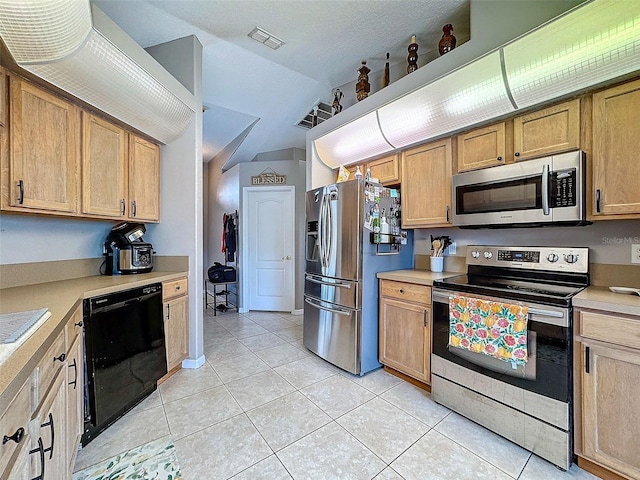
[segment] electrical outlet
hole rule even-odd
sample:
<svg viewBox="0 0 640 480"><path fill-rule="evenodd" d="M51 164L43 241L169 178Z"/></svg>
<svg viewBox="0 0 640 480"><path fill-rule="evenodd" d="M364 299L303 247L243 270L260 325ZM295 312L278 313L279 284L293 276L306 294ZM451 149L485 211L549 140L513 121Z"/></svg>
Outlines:
<svg viewBox="0 0 640 480"><path fill-rule="evenodd" d="M457 248L456 247L456 242L452 242L448 247L448 254L451 255L455 255L456 253Z"/></svg>
<svg viewBox="0 0 640 480"><path fill-rule="evenodd" d="M632 244L631 247L631 263L640 264L640 244Z"/></svg>

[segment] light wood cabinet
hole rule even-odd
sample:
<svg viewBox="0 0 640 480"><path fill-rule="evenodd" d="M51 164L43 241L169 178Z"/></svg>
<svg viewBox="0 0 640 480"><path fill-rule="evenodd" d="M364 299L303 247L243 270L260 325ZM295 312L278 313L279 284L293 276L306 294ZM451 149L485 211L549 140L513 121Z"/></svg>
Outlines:
<svg viewBox="0 0 640 480"><path fill-rule="evenodd" d="M129 217L134 220L155 222L159 221L160 151L158 145L147 141L130 133L129 140Z"/></svg>
<svg viewBox="0 0 640 480"><path fill-rule="evenodd" d="M8 101L7 96L7 78L5 70L0 66L0 127L6 126L7 120L7 105Z"/></svg>
<svg viewBox="0 0 640 480"><path fill-rule="evenodd" d="M2 480L33 480L30 474L30 470L29 466L30 456L29 444L27 441L23 441L21 445L19 446L15 456L15 460L10 470L6 471L6 476L1 476Z"/></svg>
<svg viewBox="0 0 640 480"><path fill-rule="evenodd" d="M67 469L71 477L84 426L84 388L83 347L81 331L82 327L82 313L79 307L74 313L65 328L65 333L67 349L66 390L66 447Z"/></svg>
<svg viewBox="0 0 640 480"><path fill-rule="evenodd" d="M48 392L30 425L32 441L31 445L32 451L37 450L31 456L31 477L35 478L42 474L42 480L58 480L68 478L68 466L66 454L66 387L65 383L66 377L65 372L60 370L49 388Z"/></svg>
<svg viewBox="0 0 640 480"><path fill-rule="evenodd" d="M189 303L187 278L182 278L178 280L163 282L163 296L165 340L168 372L180 366L182 361L187 357L189 352L188 337L189 314L188 303Z"/></svg>
<svg viewBox="0 0 640 480"><path fill-rule="evenodd" d="M637 420L637 413L640 409L640 395L637 387L640 383L640 317L624 316L588 311L579 311L577 350L580 356L577 363L576 379L579 383L576 392L579 416L576 420L576 453L582 458L629 478L640 478L640 459L637 440L640 436L640 424Z"/></svg>
<svg viewBox="0 0 640 480"><path fill-rule="evenodd" d="M29 428L29 422L31 411L30 392L31 394L30 381L27 381L21 388L18 393L8 406L6 411L0 416L0 437L4 438L0 446L0 478L3 478L10 471L19 469L20 458L24 457L24 453L19 451L30 443ZM21 477L14 476L16 479Z"/></svg>
<svg viewBox="0 0 640 480"><path fill-rule="evenodd" d="M451 226L451 210L452 155L451 146L451 137L427 144L402 152L401 165L402 209L402 228Z"/></svg>
<svg viewBox="0 0 640 480"><path fill-rule="evenodd" d="M430 307L431 289L427 286L388 280L380 280L379 311L379 359L381 363L425 383L430 384L431 324L431 311Z"/></svg>
<svg viewBox="0 0 640 480"><path fill-rule="evenodd" d="M82 213L84 214L116 218L125 218L128 194L127 189L127 132L122 128L83 110L82 115L83 149L82 162Z"/></svg>
<svg viewBox="0 0 640 480"><path fill-rule="evenodd" d="M580 148L580 99L573 100L515 117L513 121L514 155L516 161L525 160L530 158Z"/></svg>
<svg viewBox="0 0 640 480"><path fill-rule="evenodd" d="M592 219L619 219L640 218L640 190L638 184L640 177L639 135L640 115L640 79L593 94L593 141L592 168L593 173L592 188L592 206L591 213Z"/></svg>
<svg viewBox="0 0 640 480"><path fill-rule="evenodd" d="M368 167L370 169L371 177L377 179L383 186L392 186L400 183L400 164L397 153L392 155L387 156L374 160L372 160L363 165L362 172L364 176Z"/></svg>
<svg viewBox="0 0 640 480"><path fill-rule="evenodd" d="M461 134L456 137L457 145L457 173L461 172L505 164L506 160L506 125L504 121L497 124L473 130Z"/></svg>
<svg viewBox="0 0 640 480"><path fill-rule="evenodd" d="M10 107L11 115L8 165L2 165L3 177L2 208L15 211L54 213L61 215L76 214L78 201L79 127L79 111L73 104L13 75L10 79Z"/></svg>

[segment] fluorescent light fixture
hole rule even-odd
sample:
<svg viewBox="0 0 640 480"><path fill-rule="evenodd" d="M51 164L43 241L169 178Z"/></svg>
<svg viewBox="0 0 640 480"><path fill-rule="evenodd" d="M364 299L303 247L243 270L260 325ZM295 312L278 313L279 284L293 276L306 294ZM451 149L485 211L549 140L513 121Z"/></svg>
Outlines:
<svg viewBox="0 0 640 480"><path fill-rule="evenodd" d="M454 131L507 114L515 110L508 96L501 72L499 52L493 52L439 79L380 108L378 114L383 134L394 147L399 148Z"/></svg>
<svg viewBox="0 0 640 480"><path fill-rule="evenodd" d="M375 110L351 122L314 140L314 143L318 157L321 161L331 168L335 168L339 166L352 164L379 154L385 153L393 150L393 146L386 141L380 130Z"/></svg>
<svg viewBox="0 0 640 480"><path fill-rule="evenodd" d="M261 28L256 26L248 35L251 38L275 50L281 47L285 42L279 38Z"/></svg>
<svg viewBox="0 0 640 480"><path fill-rule="evenodd" d="M149 55L93 5L93 15L88 1L74 0L30 0L26 2L11 0L0 0L0 34L12 55L20 66L76 97L163 143L169 143L181 136L189 125L195 110L193 96Z"/></svg>
<svg viewBox="0 0 640 480"><path fill-rule="evenodd" d="M624 0L597 0L578 8L504 47L505 68L509 86L518 108L527 107L578 91L633 72L640 69L640 2Z"/></svg>

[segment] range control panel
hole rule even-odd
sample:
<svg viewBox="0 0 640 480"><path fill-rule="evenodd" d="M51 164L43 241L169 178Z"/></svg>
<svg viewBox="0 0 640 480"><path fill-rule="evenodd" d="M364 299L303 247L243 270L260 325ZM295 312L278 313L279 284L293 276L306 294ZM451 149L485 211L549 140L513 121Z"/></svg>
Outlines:
<svg viewBox="0 0 640 480"><path fill-rule="evenodd" d="M467 249L466 265L478 265L515 268L561 271L577 273L588 273L588 248L554 247L516 247L494 246L483 246L469 245Z"/></svg>

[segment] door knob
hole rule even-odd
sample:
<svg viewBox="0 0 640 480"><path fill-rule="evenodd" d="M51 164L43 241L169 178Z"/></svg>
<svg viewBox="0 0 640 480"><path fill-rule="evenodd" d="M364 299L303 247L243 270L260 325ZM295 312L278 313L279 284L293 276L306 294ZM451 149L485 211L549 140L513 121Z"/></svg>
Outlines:
<svg viewBox="0 0 640 480"><path fill-rule="evenodd" d="M287 255L285 258L286 260L290 260L291 258L291 256Z"/></svg>

